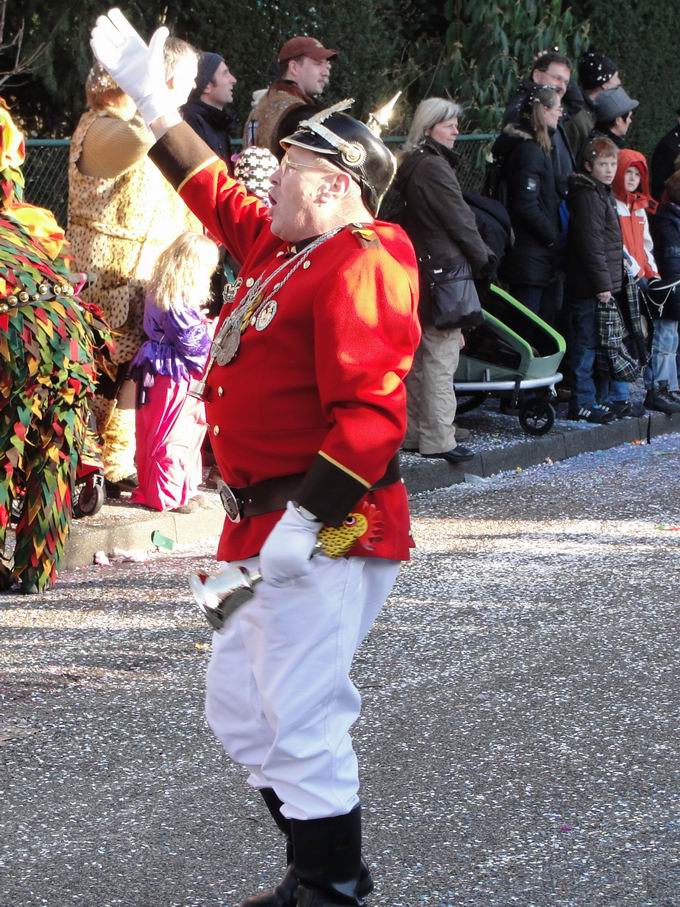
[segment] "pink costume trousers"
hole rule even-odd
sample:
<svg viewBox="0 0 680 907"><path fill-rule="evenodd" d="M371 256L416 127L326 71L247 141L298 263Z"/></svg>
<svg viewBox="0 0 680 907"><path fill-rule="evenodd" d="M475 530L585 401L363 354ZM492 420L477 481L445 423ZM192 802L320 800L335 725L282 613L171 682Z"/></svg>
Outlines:
<svg viewBox="0 0 680 907"><path fill-rule="evenodd" d="M132 495L132 501L160 511L172 509L183 505L196 494L202 478L201 446L206 433L205 409L203 402L188 394L189 381L185 380L178 382L166 376L156 374L153 387L149 388L147 401L136 409L136 460L139 485Z"/></svg>

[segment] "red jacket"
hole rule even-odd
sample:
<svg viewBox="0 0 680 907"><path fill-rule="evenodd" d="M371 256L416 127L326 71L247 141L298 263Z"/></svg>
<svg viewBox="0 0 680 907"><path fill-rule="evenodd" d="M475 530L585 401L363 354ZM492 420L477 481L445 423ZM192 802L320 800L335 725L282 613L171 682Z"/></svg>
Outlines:
<svg viewBox="0 0 680 907"><path fill-rule="evenodd" d="M410 368L420 335L417 317L417 266L411 243L399 226L378 222L361 229L352 224L310 254L308 268L300 268L276 295L277 313L265 330L245 329L237 357L225 366L213 365L206 384L206 407L214 453L223 479L235 488L278 477L306 473L295 500L329 524L339 524L350 512L364 517L353 520L358 537L351 554L407 560L411 543L406 492L402 481L366 493L380 479L400 446L406 430L406 393L403 379ZM271 233L268 208L229 176L224 166L184 123L171 129L152 149L151 156L209 231L242 264L242 284L232 306L237 306L252 280L277 268L292 249ZM237 560L257 554L282 511L225 523L217 558ZM219 322L231 311L224 307Z"/></svg>

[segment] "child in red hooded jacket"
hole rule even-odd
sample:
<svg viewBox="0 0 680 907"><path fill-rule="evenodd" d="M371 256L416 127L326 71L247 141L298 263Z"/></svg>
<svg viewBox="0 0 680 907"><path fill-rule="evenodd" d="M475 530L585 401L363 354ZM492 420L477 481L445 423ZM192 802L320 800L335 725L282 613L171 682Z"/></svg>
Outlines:
<svg viewBox="0 0 680 907"><path fill-rule="evenodd" d="M647 213L654 214L657 205L650 193L647 161L643 153L630 149L621 149L617 161L617 171L612 185L624 246L624 263L628 277L632 280L648 280L659 276L654 254Z"/></svg>

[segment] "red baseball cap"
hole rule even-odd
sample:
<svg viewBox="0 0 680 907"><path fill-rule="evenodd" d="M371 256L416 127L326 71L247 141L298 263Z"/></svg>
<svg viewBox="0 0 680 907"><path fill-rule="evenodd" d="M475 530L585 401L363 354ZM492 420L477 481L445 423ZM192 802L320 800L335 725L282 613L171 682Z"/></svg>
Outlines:
<svg viewBox="0 0 680 907"><path fill-rule="evenodd" d="M338 55L338 51L326 48L317 40L308 36L295 36L287 41L282 47L278 56L278 62L283 62L301 56L306 56L318 61L334 59Z"/></svg>

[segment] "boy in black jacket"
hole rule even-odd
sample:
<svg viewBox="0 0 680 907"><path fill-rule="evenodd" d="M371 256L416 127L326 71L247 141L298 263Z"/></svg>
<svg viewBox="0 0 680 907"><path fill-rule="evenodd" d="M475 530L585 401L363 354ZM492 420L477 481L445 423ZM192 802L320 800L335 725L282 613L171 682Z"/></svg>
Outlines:
<svg viewBox="0 0 680 907"><path fill-rule="evenodd" d="M611 140L601 137L590 141L584 151L584 172L570 177L568 201L570 219L568 233L566 290L571 310L572 337L570 359L573 370L573 388L568 418L597 423L611 422L616 415L609 406L596 404L596 389L593 372L600 335L597 311L607 307L615 307L614 295L621 290L623 279L623 244L611 187L617 168L618 149ZM615 399L618 392L622 402L628 400L627 380L612 380L609 385Z"/></svg>

